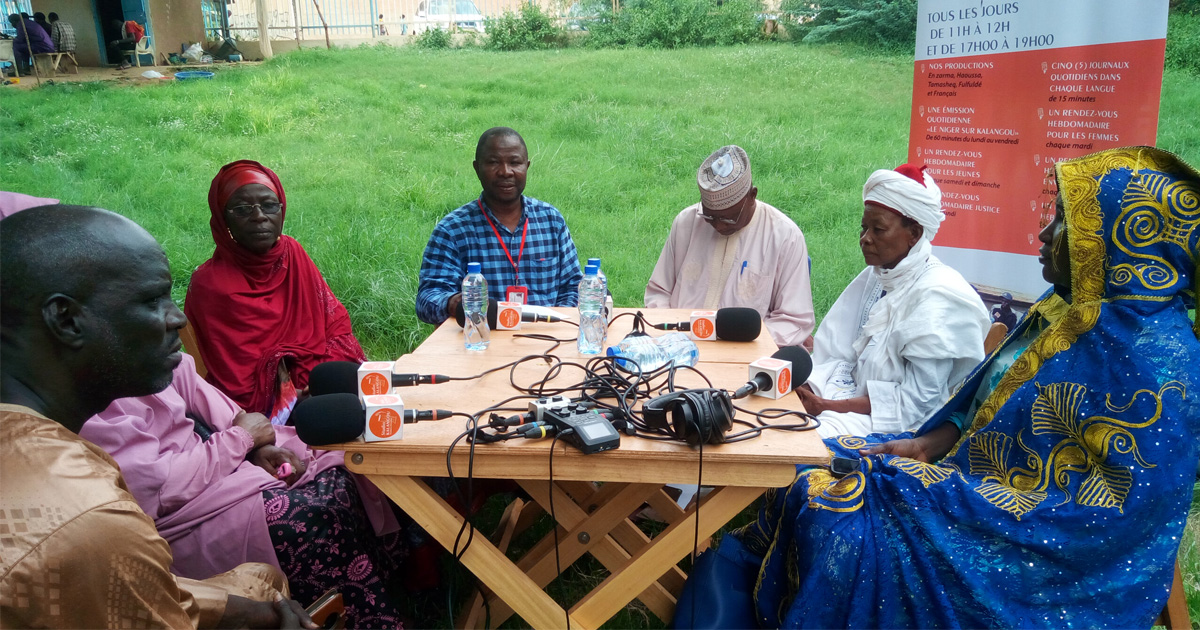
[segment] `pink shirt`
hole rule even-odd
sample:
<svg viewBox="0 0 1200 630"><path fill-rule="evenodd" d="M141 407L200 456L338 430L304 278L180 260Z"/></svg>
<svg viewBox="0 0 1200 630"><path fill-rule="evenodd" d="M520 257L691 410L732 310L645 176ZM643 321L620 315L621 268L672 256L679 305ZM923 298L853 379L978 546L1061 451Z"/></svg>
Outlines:
<svg viewBox="0 0 1200 630"><path fill-rule="evenodd" d="M35 197L19 193L0 191L0 219L5 218L22 210L43 205L50 205L59 203L58 199Z"/></svg>
<svg viewBox="0 0 1200 630"><path fill-rule="evenodd" d="M79 435L109 452L120 465L129 489L143 510L153 518L160 534L170 543L174 556L173 573L199 579L228 570L244 562L263 562L279 567L266 524L262 490L285 487L285 483L245 459L254 444L248 432L231 424L241 410L225 395L196 375L194 360L188 354L174 372L174 380L166 390L151 396L120 399L85 424ZM307 483L321 472L345 463L342 451L314 452L297 438L293 427L275 426L276 445L293 451L309 465L306 472L293 488ZM361 497L377 533L395 532L399 526L383 495L364 478L356 477ZM215 431L208 442L200 440L188 415L202 418Z"/></svg>

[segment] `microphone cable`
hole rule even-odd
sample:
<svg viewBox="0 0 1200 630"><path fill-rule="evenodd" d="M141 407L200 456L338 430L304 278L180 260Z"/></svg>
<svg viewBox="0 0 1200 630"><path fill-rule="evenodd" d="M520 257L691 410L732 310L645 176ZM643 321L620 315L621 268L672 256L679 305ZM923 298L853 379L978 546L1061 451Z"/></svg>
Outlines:
<svg viewBox="0 0 1200 630"><path fill-rule="evenodd" d="M735 410L754 417L755 423L735 418L733 422L750 428L734 433L726 434L726 443L735 442L760 437L765 430L795 431L809 431L817 429L821 423L818 417L806 412L779 408L768 408L756 412L734 405ZM772 424L766 421L773 420L789 416L796 417L804 422L799 423L783 424Z"/></svg>
<svg viewBox="0 0 1200 630"><path fill-rule="evenodd" d="M473 485L475 440L471 438L479 432L479 416L488 410L472 415L457 412L451 415L467 417L467 429L452 441L447 451L446 458L447 474L453 489L463 507L463 522L456 536L451 551L456 563L462 566L462 559L472 542L476 528L473 521L474 513L473 505L474 497ZM468 467L466 481L466 493L463 492L454 474L452 458L455 447L464 439L468 439L469 444ZM488 599L478 578L473 572L468 571L472 584L482 600L485 611L484 628L490 627L491 611ZM453 585L452 580L447 587L447 603L452 627L454 626ZM465 532L466 538L465 543L461 542ZM511 398L500 404L509 402Z"/></svg>
<svg viewBox="0 0 1200 630"><path fill-rule="evenodd" d="M694 570L698 557L698 546L700 526L702 491L703 468L704 452L704 440L699 440L697 444L698 450L698 464L697 479L695 499L696 505L695 510L694 533L692 556L692 569ZM697 597L692 597L691 606L691 618L695 624L696 601ZM699 433L699 425L693 421L693 428Z"/></svg>
<svg viewBox="0 0 1200 630"><path fill-rule="evenodd" d="M555 489L554 482L554 472L553 465L555 448L560 437L574 432L573 428L554 434L550 448L548 462L548 480L549 508L554 543L556 576L561 577L562 571L559 547L560 543L558 531L559 527L556 514L554 502ZM570 607L563 606L566 620L566 629L571 630Z"/></svg>

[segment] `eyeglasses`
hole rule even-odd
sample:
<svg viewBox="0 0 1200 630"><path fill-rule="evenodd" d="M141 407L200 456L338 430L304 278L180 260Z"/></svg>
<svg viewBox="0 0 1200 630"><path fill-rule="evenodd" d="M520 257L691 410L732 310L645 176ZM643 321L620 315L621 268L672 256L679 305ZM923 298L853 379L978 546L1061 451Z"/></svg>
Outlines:
<svg viewBox="0 0 1200 630"><path fill-rule="evenodd" d="M231 207L227 210L235 217L241 219L245 219L251 217L256 210L260 211L265 215L273 215L277 213L281 210L282 204L278 202L266 202L259 204L248 204Z"/></svg>
<svg viewBox="0 0 1200 630"><path fill-rule="evenodd" d="M706 214L702 210L698 212L700 217L709 224L719 223L727 225L733 225L738 223L744 211L745 205L744 200L741 207L739 210L737 217L733 219L718 217Z"/></svg>

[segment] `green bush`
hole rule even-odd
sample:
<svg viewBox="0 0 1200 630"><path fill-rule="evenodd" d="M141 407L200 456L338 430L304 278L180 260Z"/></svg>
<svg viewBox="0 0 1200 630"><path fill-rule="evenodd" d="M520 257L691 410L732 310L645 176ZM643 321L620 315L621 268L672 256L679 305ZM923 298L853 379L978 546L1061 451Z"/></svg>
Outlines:
<svg viewBox="0 0 1200 630"><path fill-rule="evenodd" d="M1190 15L1200 15L1200 0L1170 0L1169 4L1171 11L1183 13Z"/></svg>
<svg viewBox="0 0 1200 630"><path fill-rule="evenodd" d="M440 28L430 28L416 37L414 43L418 47L429 49L447 49L451 47L452 39L450 33Z"/></svg>
<svg viewBox="0 0 1200 630"><path fill-rule="evenodd" d="M761 18L762 6L760 0L727 0L715 3L711 0L631 0L615 15L610 11L599 12L600 19L590 22L588 44L593 47L617 47L632 46L670 49L697 46L724 45L750 42L761 38Z"/></svg>
<svg viewBox="0 0 1200 630"><path fill-rule="evenodd" d="M910 53L914 50L917 13L917 0L828 0L817 6L810 0L784 0L780 10L791 19L789 27L795 35L794 39L812 43L831 42L855 43L892 51Z"/></svg>
<svg viewBox="0 0 1200 630"><path fill-rule="evenodd" d="M1200 74L1200 12L1192 13L1177 10L1170 13L1168 27L1165 64L1167 68L1176 68Z"/></svg>
<svg viewBox="0 0 1200 630"><path fill-rule="evenodd" d="M507 10L498 18L490 18L486 20L487 38L484 48L508 51L521 50L537 50L563 46L565 35L562 29L554 24L552 19L536 4L521 4L518 14Z"/></svg>

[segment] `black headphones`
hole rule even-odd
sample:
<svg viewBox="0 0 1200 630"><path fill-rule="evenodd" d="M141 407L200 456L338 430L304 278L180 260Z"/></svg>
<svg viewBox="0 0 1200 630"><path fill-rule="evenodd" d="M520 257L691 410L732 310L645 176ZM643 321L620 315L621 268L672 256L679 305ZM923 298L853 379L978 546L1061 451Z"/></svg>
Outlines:
<svg viewBox="0 0 1200 630"><path fill-rule="evenodd" d="M731 429L734 412L732 401L727 391L719 389L688 389L665 394L645 403L642 408L643 419L649 427L685 441L693 447L700 443L719 444L725 442L725 434Z"/></svg>

